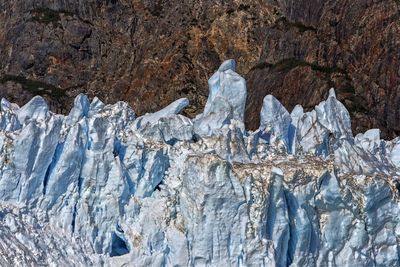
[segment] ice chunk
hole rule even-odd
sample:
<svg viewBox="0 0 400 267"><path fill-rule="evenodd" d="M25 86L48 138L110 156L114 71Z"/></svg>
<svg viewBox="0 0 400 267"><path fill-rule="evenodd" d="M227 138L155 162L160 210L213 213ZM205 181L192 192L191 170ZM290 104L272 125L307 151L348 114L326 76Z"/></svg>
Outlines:
<svg viewBox="0 0 400 267"><path fill-rule="evenodd" d="M193 124L191 120L181 115L175 115L178 113L189 103L187 98L182 98L177 100L158 112L153 113L149 113L136 119L133 125L133 130L137 131L143 136L160 142L164 142L173 145L179 141L187 141L192 139L193 135Z"/></svg>
<svg viewBox="0 0 400 267"><path fill-rule="evenodd" d="M361 133L355 136L355 144L372 154L375 154L379 149L381 145L380 134L380 130L378 129L370 129L363 134Z"/></svg>
<svg viewBox="0 0 400 267"><path fill-rule="evenodd" d="M353 136L351 129L351 122L349 113L343 104L339 102L336 98L335 93L333 88L329 91L329 96L327 100L322 102L314 108L315 109L319 123L326 128L333 134L335 138L346 138L344 137L352 138Z"/></svg>
<svg viewBox="0 0 400 267"><path fill-rule="evenodd" d="M45 101L41 96L36 96L33 98L16 112L18 117L18 120L22 123L20 124L25 124L26 121L30 119L37 120L42 120L49 116L49 110L48 106Z"/></svg>
<svg viewBox="0 0 400 267"><path fill-rule="evenodd" d="M164 117L166 117L170 115L177 114L185 107L189 104L189 102L187 98L182 98L175 101L166 107L159 111L154 113L148 113L136 119L135 124L135 126L134 126L136 130L144 127L149 123L151 124L156 122L160 119Z"/></svg>
<svg viewBox="0 0 400 267"><path fill-rule="evenodd" d="M118 102L112 105L107 105L103 108L93 117L98 118L104 118L108 121L112 123L116 130L117 129L123 129L135 121L135 113L134 111L128 103L121 101Z"/></svg>
<svg viewBox="0 0 400 267"><path fill-rule="evenodd" d="M19 108L19 106L18 105L14 103L10 103L9 101L4 98L2 98L0 104L0 111L9 111L16 112Z"/></svg>
<svg viewBox="0 0 400 267"><path fill-rule="evenodd" d="M101 100L96 97L95 96L90 105L90 107L88 113L88 117L92 117L99 111L105 107L105 105Z"/></svg>
<svg viewBox="0 0 400 267"><path fill-rule="evenodd" d="M396 167L400 168L400 143L396 145L395 145L391 152L390 157L393 163Z"/></svg>
<svg viewBox="0 0 400 267"><path fill-rule="evenodd" d="M223 72L227 70L230 70L235 71L235 61L233 59L229 59L229 60L224 61L221 65L218 70L219 72Z"/></svg>
<svg viewBox="0 0 400 267"><path fill-rule="evenodd" d="M261 113L260 126L259 131L266 131L271 133L271 143L277 141L283 141L289 149L289 129L291 122L291 118L287 110L283 106L276 98L271 95L268 95L264 97Z"/></svg>
<svg viewBox="0 0 400 267"><path fill-rule="evenodd" d="M329 92L329 96L327 100L323 101L310 112L304 114L299 108L293 115L294 121L297 121L296 134L294 142L295 146L293 150L297 153L306 152L310 152L316 155L325 157L332 153L335 148L339 146L339 140L344 138L351 139L353 138L351 127L350 116L344 105L337 100L335 94L333 87Z"/></svg>
<svg viewBox="0 0 400 267"><path fill-rule="evenodd" d="M394 164L398 169L400 166L400 137L396 137L395 139L388 141L384 141L384 148L389 158L393 165Z"/></svg>
<svg viewBox="0 0 400 267"><path fill-rule="evenodd" d="M0 107L0 111L4 111L2 112L10 110L11 104L9 101L4 98L1 98Z"/></svg>
<svg viewBox="0 0 400 267"><path fill-rule="evenodd" d="M0 129L11 132L19 129L22 127L15 113L19 108L18 104L11 103L4 98L2 98L0 104Z"/></svg>
<svg viewBox="0 0 400 267"><path fill-rule="evenodd" d="M302 118L304 114L304 110L302 106L300 105L296 105L290 114L292 122L290 126L289 127L288 137L289 139L289 152L293 154L296 154L296 150L297 140L296 136L298 124L300 119Z"/></svg>
<svg viewBox="0 0 400 267"><path fill-rule="evenodd" d="M194 123L195 132L200 135L204 135L208 136L213 135L214 131L220 129L225 125L230 124L231 120L236 120L242 125L238 126L244 131L244 112L247 93L246 84L245 80L241 76L234 72L234 60L229 60L224 62L216 73L208 80L209 88L209 96L203 113L197 116Z"/></svg>
<svg viewBox="0 0 400 267"><path fill-rule="evenodd" d="M171 115L160 119L158 123L158 127L161 133L162 138L164 142L172 145L178 141L187 141L192 140L193 136L193 125L192 121L188 118L181 115Z"/></svg>
<svg viewBox="0 0 400 267"><path fill-rule="evenodd" d="M216 154L222 158L230 162L249 163L250 161L248 153L245 145L244 136L240 127L236 125L237 121L233 120L232 124L226 125L221 129L215 130L214 134L218 137L218 141L214 145L214 149Z"/></svg>
<svg viewBox="0 0 400 267"><path fill-rule="evenodd" d="M193 125L192 121L188 118L178 114L178 115L173 114L166 117L161 117L158 121L151 123L148 122L144 127L140 128L139 132L143 136L160 142L164 142L168 144L173 145L179 141L190 141L193 137Z"/></svg>
<svg viewBox="0 0 400 267"><path fill-rule="evenodd" d="M220 130L223 126L231 124L233 117L232 107L229 104L224 98L218 96L214 99L213 103L214 107L213 108L213 112L211 112L206 116L197 117L194 121L194 129L196 134L210 136L215 134L216 130Z"/></svg>
<svg viewBox="0 0 400 267"><path fill-rule="evenodd" d="M79 121L82 117L86 117L88 116L89 106L90 106L89 101L86 95L80 94L75 98L74 102L74 106L70 112L67 119L73 122L75 122Z"/></svg>
<svg viewBox="0 0 400 267"><path fill-rule="evenodd" d="M304 152L308 153L312 153L316 155L322 155L326 156L328 153L328 143L331 136L329 130L321 124L318 120L317 114L315 110L305 113L298 121L296 130L295 141L295 149L296 153L300 153Z"/></svg>
<svg viewBox="0 0 400 267"><path fill-rule="evenodd" d="M290 115L292 120L292 124L297 128L298 122L300 119L304 114L304 110L302 106L300 105L296 105L292 111Z"/></svg>
<svg viewBox="0 0 400 267"><path fill-rule="evenodd" d="M329 93L329 94L328 98L332 97L336 99L336 94L334 88L330 88Z"/></svg>
<svg viewBox="0 0 400 267"><path fill-rule="evenodd" d="M24 127L13 143L13 148L15 153L12 159L16 174L11 181L16 184L14 188L5 193L6 198L19 201L23 203L36 203L38 198L42 193L44 182L46 178L48 169L51 163L58 143L63 117L56 115L51 117L46 121L39 123L29 123Z"/></svg>

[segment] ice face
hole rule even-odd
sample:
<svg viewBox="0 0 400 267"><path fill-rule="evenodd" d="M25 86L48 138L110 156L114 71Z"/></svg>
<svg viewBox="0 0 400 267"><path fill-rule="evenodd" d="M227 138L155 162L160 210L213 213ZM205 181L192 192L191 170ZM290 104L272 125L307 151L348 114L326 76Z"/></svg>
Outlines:
<svg viewBox="0 0 400 267"><path fill-rule="evenodd" d="M266 96L262 108L260 130L246 133L243 121L246 89L244 80L234 72L234 61L225 61L209 81L210 93L204 112L193 121L177 113L188 104L187 99L179 99L160 111L137 118L132 108L125 102L106 105L96 98L90 103L85 95L76 96L72 111L66 116L51 113L43 99L37 96L21 108L2 99L0 113L0 229L3 237L0 241L0 261L4 265L14 264L15 256L21 265L38 264L129 266L397 266L400 259L400 201L400 138L389 141L380 140L379 130L374 129L353 137L348 113L331 89L327 99L307 113L299 105L290 113L272 96Z"/></svg>
<svg viewBox="0 0 400 267"><path fill-rule="evenodd" d="M1 231L0 248L1 262L3 266L95 266L99 266L104 261L102 255L95 254L89 242L78 237L71 237L68 233L61 231L54 231L51 225L47 224L31 213L27 214L25 209L19 206L4 202L2 201L0 211L0 225Z"/></svg>

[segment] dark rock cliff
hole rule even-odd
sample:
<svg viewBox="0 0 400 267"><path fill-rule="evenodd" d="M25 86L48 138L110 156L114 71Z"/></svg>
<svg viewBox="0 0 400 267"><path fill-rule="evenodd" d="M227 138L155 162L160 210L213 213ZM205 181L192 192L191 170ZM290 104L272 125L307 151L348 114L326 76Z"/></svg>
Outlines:
<svg viewBox="0 0 400 267"><path fill-rule="evenodd" d="M208 93L207 79L223 60L233 57L237 62L237 71L247 79L248 97L246 112L247 127L253 129L258 127L262 98L270 92L274 95L290 110L298 103L310 108L326 97L330 87L335 87L338 97L348 108L353 119L353 130L360 133L368 128L377 127L383 131L383 137L389 138L400 134L400 17L400 4L398 0L376 1L372 0L314 1L306 0L222 1L156 0L119 0L87 1L43 0L39 1L21 0L0 0L0 96L21 104L37 94L43 95L55 112L67 112L71 106L73 97L81 92L92 96L96 95L106 102L114 102L121 99L130 102L137 114L153 111L183 96L188 97L191 104L184 112L191 117L200 112L206 101Z"/></svg>

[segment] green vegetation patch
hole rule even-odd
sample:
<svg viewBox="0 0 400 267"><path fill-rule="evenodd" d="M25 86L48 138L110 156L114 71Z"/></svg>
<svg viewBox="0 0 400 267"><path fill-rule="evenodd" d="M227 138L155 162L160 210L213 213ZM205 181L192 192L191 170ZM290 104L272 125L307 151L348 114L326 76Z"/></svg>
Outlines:
<svg viewBox="0 0 400 267"><path fill-rule="evenodd" d="M340 73L346 75L347 75L347 72L344 70L340 68L335 66L333 67L322 66L314 64L308 63L309 66L314 70L322 72L328 74L336 73Z"/></svg>
<svg viewBox="0 0 400 267"><path fill-rule="evenodd" d="M353 96L347 97L343 102L343 103L348 111L351 113L355 112L364 113L368 113L368 111L366 107L364 106L367 102L362 96L354 95Z"/></svg>
<svg viewBox="0 0 400 267"><path fill-rule="evenodd" d="M302 33L308 31L317 31L317 29L316 28L312 26L308 26L298 21L294 22L292 22L288 21L285 17L281 17L275 22L275 26L272 28L277 28L277 26L281 23L285 26L291 28L296 28Z"/></svg>
<svg viewBox="0 0 400 267"><path fill-rule="evenodd" d="M313 70L321 72L326 74L329 75L333 73L337 73L338 72L346 75L346 71L342 69L335 66L336 67L330 67L322 66L314 64L294 58L285 58L274 64L272 64L265 62L260 62L251 68L251 70L257 69L272 68L280 72L290 70L299 66L310 66Z"/></svg>
<svg viewBox="0 0 400 267"><path fill-rule="evenodd" d="M71 16L75 15L71 12L64 10L55 10L48 8L36 8L32 10L31 9L30 13L33 14L33 20L38 22L41 23L47 24L51 23L55 24L59 22L61 18L59 14L64 14L70 16Z"/></svg>
<svg viewBox="0 0 400 267"><path fill-rule="evenodd" d="M49 95L55 98L60 98L66 96L65 91L55 86L40 81L27 79L25 77L12 75L5 75L0 78L0 83L3 84L9 81L16 82L14 83L19 83L22 87L22 89L28 91L34 95Z"/></svg>
<svg viewBox="0 0 400 267"><path fill-rule="evenodd" d="M289 58L281 60L274 65L274 69L280 72L289 70L299 66L305 66L310 65L310 64L304 61L298 60L294 58Z"/></svg>
<svg viewBox="0 0 400 267"><path fill-rule="evenodd" d="M260 62L258 63L249 70L263 69L267 68L271 68L275 65L265 62Z"/></svg>
<svg viewBox="0 0 400 267"><path fill-rule="evenodd" d="M55 25L59 23L61 19L60 14L63 14L67 16L73 17L75 14L69 11L65 10L55 10L48 8L35 8L29 12L33 15L32 20L41 23L47 24L51 23ZM81 21L87 24L93 25L90 21L82 19L80 16L76 15L77 18Z"/></svg>
<svg viewBox="0 0 400 267"><path fill-rule="evenodd" d="M345 93L355 94L355 89L353 85L349 82L347 83L346 84L346 85L340 88L340 92L341 91Z"/></svg>

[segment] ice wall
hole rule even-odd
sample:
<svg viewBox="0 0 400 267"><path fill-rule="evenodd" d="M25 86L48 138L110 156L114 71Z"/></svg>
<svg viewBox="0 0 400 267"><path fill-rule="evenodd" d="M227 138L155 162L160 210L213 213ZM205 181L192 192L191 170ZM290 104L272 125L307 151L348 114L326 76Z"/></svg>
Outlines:
<svg viewBox="0 0 400 267"><path fill-rule="evenodd" d="M209 81L210 94L203 113L192 120L177 113L188 104L187 99L180 99L158 112L137 118L131 107L122 102L107 106L95 97L91 104L86 96L80 95L75 99L74 107L68 116L52 114L42 98L36 97L21 108L3 99L0 106L0 197L2 210L9 210L8 205L22 206L26 214L34 214L38 221L52 229L86 241L96 253L103 255L99 265L167 266L394 266L399 264L400 238L399 172L400 140L381 141L377 129L352 137L349 113L337 99L332 88L327 99L310 112L304 112L300 105L290 113L272 96L265 96L261 113L260 129L253 132L246 132L243 118L246 95L245 80L235 73L234 60L225 61ZM11 226L0 211L0 231L9 231ZM8 264L7 250L0 250L0 261ZM64 240L57 236L46 235L45 240L50 238ZM83 263L91 259L77 257Z"/></svg>

